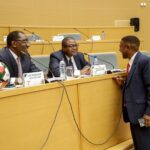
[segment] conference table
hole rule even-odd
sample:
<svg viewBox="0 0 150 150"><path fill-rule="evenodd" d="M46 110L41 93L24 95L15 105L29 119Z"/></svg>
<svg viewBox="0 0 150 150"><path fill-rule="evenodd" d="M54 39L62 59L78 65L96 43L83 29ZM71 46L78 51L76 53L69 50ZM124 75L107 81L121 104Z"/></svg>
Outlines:
<svg viewBox="0 0 150 150"><path fill-rule="evenodd" d="M92 77L78 78L61 82L54 82L36 86L28 87L4 89L0 90L0 149L3 150L71 150L103 150L131 138L129 129L129 125L123 122L121 108L122 104L121 99L121 89L116 84L113 79L113 77L119 74L109 74Z"/></svg>

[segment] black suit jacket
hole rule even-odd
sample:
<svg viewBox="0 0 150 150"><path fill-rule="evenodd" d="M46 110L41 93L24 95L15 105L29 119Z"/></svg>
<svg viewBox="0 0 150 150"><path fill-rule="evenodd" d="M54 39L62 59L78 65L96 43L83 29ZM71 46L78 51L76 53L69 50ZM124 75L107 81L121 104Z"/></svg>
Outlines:
<svg viewBox="0 0 150 150"><path fill-rule="evenodd" d="M9 50L9 48L5 47L1 49L0 52L0 61L4 62L8 67L10 72L10 76L13 77L18 77L18 67L16 61L13 56ZM41 70L39 69L34 65L29 56L28 56L24 54L23 53L20 60L21 60L22 69L23 73L37 72Z"/></svg>
<svg viewBox="0 0 150 150"><path fill-rule="evenodd" d="M63 51L62 50L58 50L60 51L57 51L53 53L50 55L49 68L48 77L52 77L52 72L55 77L59 77L60 76L59 69L59 64L62 59L64 59L64 60L66 64L66 66L70 65L68 63L68 61ZM85 59L83 54L81 52L77 52L77 55L73 56L78 70L79 70L83 69L86 65L90 65Z"/></svg>
<svg viewBox="0 0 150 150"><path fill-rule="evenodd" d="M135 58L129 73L125 84L123 90L123 96L126 107L126 109L123 109L124 117L125 122L129 121L133 124L138 124L138 119L142 117L145 114L150 116L150 58L147 56L143 55L139 52L138 52Z"/></svg>

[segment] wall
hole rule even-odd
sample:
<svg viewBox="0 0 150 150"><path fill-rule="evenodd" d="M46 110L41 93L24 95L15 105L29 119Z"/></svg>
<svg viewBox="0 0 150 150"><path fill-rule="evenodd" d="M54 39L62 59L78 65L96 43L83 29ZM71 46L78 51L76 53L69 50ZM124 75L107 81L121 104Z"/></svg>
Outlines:
<svg viewBox="0 0 150 150"><path fill-rule="evenodd" d="M44 1L36 0L28 0L24 1L18 0L7 0L1 1L0 10L0 25L37 25L68 26L72 25L77 26L110 26L114 25L114 20L128 20L133 17L140 17L141 25L141 30L137 34L140 38L144 40L144 49L149 50L150 48L150 43L149 41L150 37L150 33L149 26L150 22L147 18L150 10L148 3L148 0L144 0L144 2L147 2L147 7L141 8L140 5L141 0L132 1L130 0L125 0L127 1L121 0L83 0L42 0Z"/></svg>

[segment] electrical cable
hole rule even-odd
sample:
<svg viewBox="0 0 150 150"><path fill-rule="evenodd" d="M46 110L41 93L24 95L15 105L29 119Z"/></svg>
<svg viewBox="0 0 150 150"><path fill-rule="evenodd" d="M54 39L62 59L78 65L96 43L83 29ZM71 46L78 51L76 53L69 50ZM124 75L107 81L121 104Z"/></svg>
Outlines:
<svg viewBox="0 0 150 150"><path fill-rule="evenodd" d="M76 126L78 130L78 131L83 138L89 143L93 145L102 145L108 142L112 137L117 130L119 126L121 120L122 112L120 113L118 122L115 128L114 129L114 130L110 136L103 142L99 143L95 143L90 140L84 135L80 129L78 124L77 123L76 118L75 120L75 116L71 102L69 98L69 96L65 86L64 85L64 83L63 85L60 81L59 83L64 87L67 98L67 99L69 103L73 118Z"/></svg>
<svg viewBox="0 0 150 150"><path fill-rule="evenodd" d="M56 121L58 114L59 111L63 100L64 92L64 87L63 89L60 102L57 109L56 113L54 117L54 119L50 128L47 136L45 140L40 149L40 150L44 150L43 149L47 143L48 141L52 130Z"/></svg>
<svg viewBox="0 0 150 150"><path fill-rule="evenodd" d="M100 146L98 145L102 145L106 143L112 138L114 134L117 130L119 126L121 120L122 112L120 113L118 123L117 123L115 128L114 129L114 130L110 136L104 141L100 143L96 143L92 141L84 135L82 131L81 131L77 122L75 116L71 102L69 98L69 96L66 88L64 84L62 83L64 82L58 81L57 82L62 85L63 89L62 96L61 94L61 99L58 107L53 121L47 136L46 139L42 145L40 149L40 150L44 150L42 149L44 148L46 144L49 139L50 135L56 121L58 114L59 111L61 106L64 94L64 90L65 91L67 98L71 111L73 118L74 121L78 131L83 139L84 139L89 143L93 145Z"/></svg>

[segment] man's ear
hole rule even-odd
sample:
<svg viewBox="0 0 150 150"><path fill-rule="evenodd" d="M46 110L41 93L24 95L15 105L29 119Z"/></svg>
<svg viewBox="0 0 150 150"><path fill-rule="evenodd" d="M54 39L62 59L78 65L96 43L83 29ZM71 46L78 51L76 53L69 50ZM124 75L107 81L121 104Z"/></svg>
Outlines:
<svg viewBox="0 0 150 150"><path fill-rule="evenodd" d="M12 41L11 43L12 47L16 47L16 41Z"/></svg>

